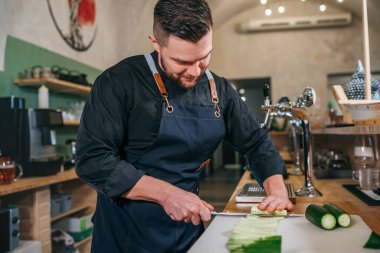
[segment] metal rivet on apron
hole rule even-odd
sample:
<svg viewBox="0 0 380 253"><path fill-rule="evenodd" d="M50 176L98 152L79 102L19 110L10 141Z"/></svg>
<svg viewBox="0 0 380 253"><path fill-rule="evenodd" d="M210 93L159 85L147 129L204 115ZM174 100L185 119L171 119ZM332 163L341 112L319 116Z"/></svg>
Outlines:
<svg viewBox="0 0 380 253"><path fill-rule="evenodd" d="M166 107L166 111L169 113L172 113L174 110L174 108L170 105Z"/></svg>

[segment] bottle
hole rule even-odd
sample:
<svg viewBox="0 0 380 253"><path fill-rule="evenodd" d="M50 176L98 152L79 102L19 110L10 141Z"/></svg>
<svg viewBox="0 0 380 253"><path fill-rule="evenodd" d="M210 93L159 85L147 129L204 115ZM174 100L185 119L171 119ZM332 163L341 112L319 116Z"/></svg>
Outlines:
<svg viewBox="0 0 380 253"><path fill-rule="evenodd" d="M38 107L41 108L49 108L49 92L48 88L44 85L42 85L38 90Z"/></svg>

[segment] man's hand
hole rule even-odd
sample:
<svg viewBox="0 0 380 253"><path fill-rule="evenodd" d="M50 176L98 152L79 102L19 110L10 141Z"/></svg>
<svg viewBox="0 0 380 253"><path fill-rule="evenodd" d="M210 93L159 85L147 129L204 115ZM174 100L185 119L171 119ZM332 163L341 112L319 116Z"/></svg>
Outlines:
<svg viewBox="0 0 380 253"><path fill-rule="evenodd" d="M210 211L214 210L214 207L202 200L195 194L185 191L169 183L149 176L144 175L131 190L123 195L124 198L135 200L144 200L156 202L162 206L167 214L175 221L183 221L187 223L191 222L195 225L199 224L203 221L207 221L211 219L211 215Z"/></svg>
<svg viewBox="0 0 380 253"><path fill-rule="evenodd" d="M267 194L267 197L263 199L263 201L257 206L261 210L266 210L271 213L275 210L279 210L280 211L284 210L293 211L295 206L290 202L286 188L283 180L282 175L274 175L267 178L263 183L264 188Z"/></svg>
<svg viewBox="0 0 380 253"><path fill-rule="evenodd" d="M187 223L191 222L195 225L201 224L201 221L207 221L211 219L210 211L215 209L214 207L202 200L196 195L192 193L188 192L174 186L170 191L167 191L165 199L160 203L163 207L168 215L174 220L179 221L183 221Z"/></svg>

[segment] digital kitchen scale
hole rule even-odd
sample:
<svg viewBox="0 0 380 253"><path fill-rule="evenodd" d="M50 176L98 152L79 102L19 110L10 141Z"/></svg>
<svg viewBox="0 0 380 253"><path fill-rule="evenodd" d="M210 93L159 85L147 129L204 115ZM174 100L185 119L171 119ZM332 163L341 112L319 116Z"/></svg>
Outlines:
<svg viewBox="0 0 380 253"><path fill-rule="evenodd" d="M250 202L257 203L262 201L266 196L265 189L260 186L256 183L247 183L238 194L235 198L236 202L241 202L245 203ZM293 184L289 183L285 183L286 189L287 189L289 198L292 203L296 203L296 197L294 189Z"/></svg>

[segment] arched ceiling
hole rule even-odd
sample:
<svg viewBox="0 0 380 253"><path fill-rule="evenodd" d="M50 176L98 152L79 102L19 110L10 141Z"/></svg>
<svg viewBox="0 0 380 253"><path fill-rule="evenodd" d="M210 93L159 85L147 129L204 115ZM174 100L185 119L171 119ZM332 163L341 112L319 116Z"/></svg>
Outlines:
<svg viewBox="0 0 380 253"><path fill-rule="evenodd" d="M152 33L153 14L153 10L157 0L115 0L117 4L109 4L112 6L116 25L119 26L119 30L123 32L118 35L120 45L117 46L127 55L136 54L142 51L151 50L151 46L147 39L147 35ZM213 13L214 25L214 30L218 30L223 24L249 10L257 8L264 8L260 5L259 0L208 0ZM340 8L343 10L350 11L354 16L360 20L362 16L362 0L345 0L340 4L335 0L306 0L305 7L311 2L318 5L322 1L328 5L332 5L336 8ZM368 0L368 18L371 29L380 30L380 0ZM285 5L290 2L294 2L293 6L300 4L301 0L268 0L269 4L275 5L282 1ZM290 11L285 14L289 15Z"/></svg>
<svg viewBox="0 0 380 253"><path fill-rule="evenodd" d="M213 12L214 23L216 29L229 19L249 9L261 6L260 5L259 0L208 0L208 1ZM339 3L335 0L323 0L328 5L333 5L342 9L348 11L352 12L352 14L360 19L362 18L362 0L344 0L343 3ZM372 27L380 27L380 0L367 0L368 8L368 21ZM300 0L268 0L268 3L274 5L277 3L281 2L285 4L291 1L296 1L300 2ZM322 0L306 0L305 5L308 1L311 2L320 3Z"/></svg>

